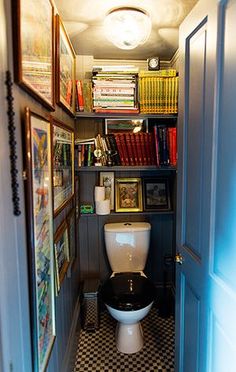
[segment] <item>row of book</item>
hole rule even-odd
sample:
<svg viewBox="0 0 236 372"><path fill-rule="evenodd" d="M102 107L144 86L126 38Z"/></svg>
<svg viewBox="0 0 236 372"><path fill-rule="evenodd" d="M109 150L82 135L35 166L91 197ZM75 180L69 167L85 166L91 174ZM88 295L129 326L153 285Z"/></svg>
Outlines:
<svg viewBox="0 0 236 372"><path fill-rule="evenodd" d="M140 113L159 114L176 114L178 111L178 76L168 76L167 72L162 76L156 75L155 72L148 71L140 72L139 79L139 101ZM173 75L175 70L170 70L170 75ZM164 72L169 70L163 70Z"/></svg>
<svg viewBox="0 0 236 372"><path fill-rule="evenodd" d="M165 166L176 166L177 162L176 128L168 127L161 125L154 125L152 132L126 133L122 133L108 134L104 136L98 135L96 138L85 141L82 140L77 142L78 148L77 161L78 167L89 166L95 165L98 160L94 155L94 150L99 149L101 153L99 161L100 165L107 165L108 153L110 153L112 157L112 165L123 166L144 166L148 165Z"/></svg>

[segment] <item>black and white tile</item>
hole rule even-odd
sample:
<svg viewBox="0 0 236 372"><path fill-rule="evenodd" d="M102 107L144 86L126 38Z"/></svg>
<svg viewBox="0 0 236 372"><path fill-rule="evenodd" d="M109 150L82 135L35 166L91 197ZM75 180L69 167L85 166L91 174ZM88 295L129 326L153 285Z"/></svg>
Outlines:
<svg viewBox="0 0 236 372"><path fill-rule="evenodd" d="M133 354L123 354L117 351L115 341L115 333L116 321L105 311L101 313L101 319L100 328L94 332L88 332L81 330L74 371L72 372L114 372L155 372L162 371L174 372L174 321L173 316L166 318L161 318L158 314L157 309L153 308L148 315L142 322L144 337L144 347L140 352Z"/></svg>

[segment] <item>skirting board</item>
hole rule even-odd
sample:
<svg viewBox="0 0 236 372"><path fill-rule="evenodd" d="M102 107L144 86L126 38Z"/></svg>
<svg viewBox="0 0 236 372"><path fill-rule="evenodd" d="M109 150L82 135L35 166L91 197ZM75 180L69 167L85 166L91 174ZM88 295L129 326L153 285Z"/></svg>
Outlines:
<svg viewBox="0 0 236 372"><path fill-rule="evenodd" d="M61 372L71 372L73 369L75 360L75 356L76 352L75 347L77 350L78 342L77 343L80 330L80 324L79 320L81 308L80 301L80 296L78 296L78 297L74 311L71 327L66 350L64 359L62 365Z"/></svg>

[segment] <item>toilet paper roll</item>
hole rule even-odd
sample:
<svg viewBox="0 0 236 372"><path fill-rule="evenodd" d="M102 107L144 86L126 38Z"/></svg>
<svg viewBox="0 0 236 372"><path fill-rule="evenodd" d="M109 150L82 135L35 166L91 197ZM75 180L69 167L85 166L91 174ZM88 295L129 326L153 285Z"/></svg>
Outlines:
<svg viewBox="0 0 236 372"><path fill-rule="evenodd" d="M108 199L104 199L106 200L97 201L95 202L96 208L96 214L99 215L105 215L110 214L110 200Z"/></svg>
<svg viewBox="0 0 236 372"><path fill-rule="evenodd" d="M103 186L95 186L94 195L95 202L97 201L101 201L105 200L105 187Z"/></svg>

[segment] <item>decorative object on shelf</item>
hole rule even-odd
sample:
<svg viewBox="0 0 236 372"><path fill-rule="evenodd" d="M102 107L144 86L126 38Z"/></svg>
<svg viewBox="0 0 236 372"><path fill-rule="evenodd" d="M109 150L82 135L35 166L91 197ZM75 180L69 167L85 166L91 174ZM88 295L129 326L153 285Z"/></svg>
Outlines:
<svg viewBox="0 0 236 372"><path fill-rule="evenodd" d="M102 184L101 186L95 186L94 191L94 198L95 202L98 201L104 200L105 198L105 188Z"/></svg>
<svg viewBox="0 0 236 372"><path fill-rule="evenodd" d="M74 192L74 134L71 128L60 122L58 120L52 119L52 123L53 133L52 137L53 139L52 143L53 149L52 153L53 157L53 189L54 211L54 215L58 214L65 205L70 201L73 196Z"/></svg>
<svg viewBox="0 0 236 372"><path fill-rule="evenodd" d="M107 15L104 22L105 29L105 33L108 40L112 42L115 46L121 49L133 49L140 45L144 44L148 40L151 30L151 20L147 12L143 10L138 8L128 7L119 7L111 10Z"/></svg>
<svg viewBox="0 0 236 372"><path fill-rule="evenodd" d="M141 119L137 117L138 118L126 119L123 118L119 119L105 119L105 133L107 134L128 133L137 133L141 131L146 133L147 129L147 120L145 119Z"/></svg>
<svg viewBox="0 0 236 372"><path fill-rule="evenodd" d="M92 205L88 204L85 204L80 206L80 210L81 214L93 214L94 212L94 207Z"/></svg>
<svg viewBox="0 0 236 372"><path fill-rule="evenodd" d="M143 181L143 188L144 210L147 211L170 211L171 209L170 197L169 182L168 178L144 178Z"/></svg>
<svg viewBox="0 0 236 372"><path fill-rule="evenodd" d="M26 108L26 129L25 133L26 143L26 152L25 150L27 180L26 185L27 229L28 231L27 236L29 252L30 290L32 305L32 335L34 355L34 369L38 371L46 371L48 362L55 338L55 310L54 271L53 233L52 199L51 144L50 122L42 117L31 112L29 108Z"/></svg>
<svg viewBox="0 0 236 372"><path fill-rule="evenodd" d="M95 201L96 213L98 215L106 215L110 214L110 200L108 199L103 199L105 200Z"/></svg>
<svg viewBox="0 0 236 372"><path fill-rule="evenodd" d="M100 172L100 185L105 187L105 199L109 199L110 201L110 209L113 210L114 210L114 172Z"/></svg>
<svg viewBox="0 0 236 372"><path fill-rule="evenodd" d="M148 70L151 71L156 71L160 69L160 61L159 57L151 57L147 59Z"/></svg>
<svg viewBox="0 0 236 372"><path fill-rule="evenodd" d="M55 281L57 285L57 290L59 293L61 285L67 272L70 263L69 254L69 242L68 227L66 221L63 221L57 229L55 233L54 240L55 261L56 265L55 269L56 273L55 277Z"/></svg>
<svg viewBox="0 0 236 372"><path fill-rule="evenodd" d="M141 178L115 178L115 187L116 201L115 212L140 212L143 210L142 201L142 189Z"/></svg>
<svg viewBox="0 0 236 372"><path fill-rule="evenodd" d="M19 216L21 214L19 193L18 191L19 185L17 175L18 175L17 162L17 151L16 146L17 144L15 136L15 132L16 128L14 122L14 118L15 114L13 104L14 99L12 92L12 85L13 85L10 71L6 71L6 79L5 83L7 88L7 96L6 96L8 107L7 113L8 117L8 131L9 135L10 155L10 164L11 180L12 194L13 208L13 212L15 216Z"/></svg>
<svg viewBox="0 0 236 372"><path fill-rule="evenodd" d="M16 82L30 94L34 96L38 100L46 107L51 110L54 110L54 21L54 9L51 0L40 0L36 2L32 2L28 0L18 0L12 2L13 26L14 60L14 72Z"/></svg>
<svg viewBox="0 0 236 372"><path fill-rule="evenodd" d="M74 114L75 110L75 53L66 31L62 22L59 16L60 15L56 15L56 102L61 106L66 109L69 113Z"/></svg>
<svg viewBox="0 0 236 372"><path fill-rule="evenodd" d="M69 244L69 261L70 261L67 273L68 277L71 277L72 268L76 258L76 234L75 225L76 227L75 220L75 209L73 208L68 214L66 219L68 228Z"/></svg>

